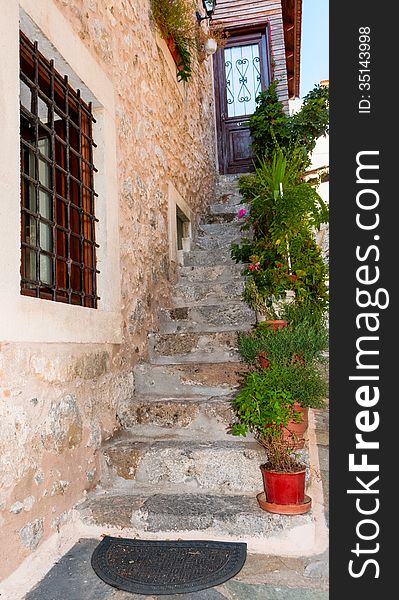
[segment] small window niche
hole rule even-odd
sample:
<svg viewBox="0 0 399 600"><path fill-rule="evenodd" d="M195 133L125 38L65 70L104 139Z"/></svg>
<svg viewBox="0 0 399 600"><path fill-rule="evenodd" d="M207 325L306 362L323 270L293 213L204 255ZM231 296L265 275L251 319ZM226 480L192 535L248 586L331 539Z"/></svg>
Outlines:
<svg viewBox="0 0 399 600"><path fill-rule="evenodd" d="M192 225L195 217L188 203L184 200L172 183L168 182L168 222L169 244L169 256L171 268L171 274L175 273L176 265L183 265L183 253L191 251Z"/></svg>
<svg viewBox="0 0 399 600"><path fill-rule="evenodd" d="M176 231L177 251L190 251L190 222L189 218L185 215L179 206L176 206Z"/></svg>

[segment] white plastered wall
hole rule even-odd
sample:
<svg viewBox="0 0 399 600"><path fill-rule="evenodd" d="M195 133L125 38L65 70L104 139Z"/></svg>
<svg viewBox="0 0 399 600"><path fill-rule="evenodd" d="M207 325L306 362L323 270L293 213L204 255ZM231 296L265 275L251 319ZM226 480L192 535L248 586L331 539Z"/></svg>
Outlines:
<svg viewBox="0 0 399 600"><path fill-rule="evenodd" d="M0 204L0 253L1 267L0 290L0 341L33 342L120 343L121 334L118 199L114 92L113 85L51 0L9 0L2 3L0 25L0 52L2 64L0 71ZM96 232L99 245L97 256L100 273L98 279L99 309L92 309L24 296L20 295L20 159L19 136L19 27L30 37L34 35L39 42L39 48L43 53L50 52L58 71L69 76L71 85L81 88L83 98L93 102L93 111L96 121L93 133L97 146L94 159L98 172L94 183L97 191L96 215L99 220Z"/></svg>

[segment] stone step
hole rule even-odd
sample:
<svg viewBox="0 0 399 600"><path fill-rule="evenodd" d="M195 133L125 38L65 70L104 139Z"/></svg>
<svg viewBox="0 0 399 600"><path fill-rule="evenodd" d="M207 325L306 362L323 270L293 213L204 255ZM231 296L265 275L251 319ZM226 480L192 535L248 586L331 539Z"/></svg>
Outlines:
<svg viewBox="0 0 399 600"><path fill-rule="evenodd" d="M172 303L174 308L181 307L201 305L212 305L219 304L222 306L228 303L240 301L244 290L245 282L245 277L239 276L229 282L225 283L216 283L212 281L193 283L179 283L174 286L172 293Z"/></svg>
<svg viewBox="0 0 399 600"><path fill-rule="evenodd" d="M232 282L232 281L240 278L244 267L241 263L237 264L232 261L231 264L220 265L216 266L179 267L177 272L179 279L179 284L188 283L199 283L208 282L221 283Z"/></svg>
<svg viewBox="0 0 399 600"><path fill-rule="evenodd" d="M165 433L161 439L155 441L147 427L147 435L142 435L141 428L135 428L131 435L134 439L113 440L106 446L102 448L102 454L107 468L102 468L102 485L107 486L117 486L128 485L129 491L146 489L155 492L162 486L163 491L177 491L233 493L248 493L257 491L262 480L260 466L267 459L264 450L256 441L249 441L229 435L230 439L214 440L199 440L182 437L177 429L174 435Z"/></svg>
<svg viewBox="0 0 399 600"><path fill-rule="evenodd" d="M187 306L178 308L164 309L160 309L160 329L162 333L187 332L235 331L249 331L256 322L254 311L241 301L235 303L231 303L224 305L219 304L211 305Z"/></svg>
<svg viewBox="0 0 399 600"><path fill-rule="evenodd" d="M245 364L238 362L225 362L227 363L181 364L162 365L138 364L134 369L135 393L138 396L146 395L162 397L172 397L176 398L226 396L237 390L247 369Z"/></svg>
<svg viewBox="0 0 399 600"><path fill-rule="evenodd" d="M240 210L243 199L238 190L231 190L222 195L218 197L217 202L211 205L212 207L215 204L226 206L238 212Z"/></svg>
<svg viewBox="0 0 399 600"><path fill-rule="evenodd" d="M239 216L239 211L242 209L249 211L249 205L243 203L235 204L224 204L216 203L209 206L208 212L203 218L204 224L217 224L238 223L242 226L243 220Z"/></svg>
<svg viewBox="0 0 399 600"><path fill-rule="evenodd" d="M234 415L231 403L231 396L197 397L191 397L187 398L181 397L134 396L122 406L118 406L117 417L124 431L134 429L135 435L139 430L142 435L148 435L155 439L159 439L163 436L174 436L177 432L179 436L196 434L200 433L200 439L219 439L226 436L229 427L233 421Z"/></svg>
<svg viewBox="0 0 399 600"><path fill-rule="evenodd" d="M183 253L183 267L192 267L209 266L207 267L226 265L236 265L235 261L231 257L230 247L219 248L218 253L213 250L193 250Z"/></svg>
<svg viewBox="0 0 399 600"><path fill-rule="evenodd" d="M192 245L193 251L197 248L204 250L217 250L226 249L230 250L231 245L233 242L237 243L241 240L242 236L239 223L228 223L226 224L214 224L202 225L194 239ZM209 230L204 231L205 228L209 228Z"/></svg>
<svg viewBox="0 0 399 600"><path fill-rule="evenodd" d="M237 333L234 331L224 331L226 332L189 333L153 334L149 334L149 348L150 362L156 364L208 363L237 362L240 360L238 349Z"/></svg>
<svg viewBox="0 0 399 600"><path fill-rule="evenodd" d="M219 201L224 201L225 196L228 196L232 194L239 194L239 179L241 175L220 175L217 180L215 189L216 197Z"/></svg>
<svg viewBox="0 0 399 600"><path fill-rule="evenodd" d="M238 235L240 235L240 232L242 223L238 220L233 222L218 224L219 223L205 224L199 224L196 234L196 238L202 238L213 237L218 238L222 237L227 239L228 238L234 238Z"/></svg>
<svg viewBox="0 0 399 600"><path fill-rule="evenodd" d="M92 495L82 504L77 506L75 510L81 521L86 527L109 535L113 532L128 537L139 537L143 539L215 539L247 542L248 551L260 552L285 556L300 556L314 551L318 530L322 527L317 521L312 512L302 515L291 516L268 513L259 508L255 495L228 495L188 493L174 494L157 493L153 494L110 494L103 492ZM256 491L262 491L262 485L260 480Z"/></svg>

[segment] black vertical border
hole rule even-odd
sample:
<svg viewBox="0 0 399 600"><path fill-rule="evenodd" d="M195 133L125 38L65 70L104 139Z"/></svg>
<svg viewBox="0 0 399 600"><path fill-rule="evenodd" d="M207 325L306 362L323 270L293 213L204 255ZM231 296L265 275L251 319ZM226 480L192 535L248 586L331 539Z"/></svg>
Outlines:
<svg viewBox="0 0 399 600"><path fill-rule="evenodd" d="M399 165L397 105L396 83L397 43L396 19L398 8L396 3L365 0L330 0L330 7L330 272L330 511L330 597L334 600L341 598L354 598L362 600L397 597L396 573L398 526L396 493L398 474L397 457L399 393L397 383L399 372L396 349L398 333L396 280L399 252L398 208L399 200ZM381 423L375 432L363 435L365 439L379 441L380 448L367 451L369 463L379 463L379 473L355 473L349 471L348 454L355 452L359 463L361 451L355 449L356 415L362 408L356 403L355 392L361 382L349 381L350 375L372 375L377 373L381 379L375 385L379 386L380 398L378 404L369 411L377 411ZM379 313L380 327L378 332L368 334L380 336L377 344L379 355L371 358L377 360L380 367L378 371L356 371L356 339L367 332L356 329L356 315L364 310L356 305L356 286L374 293L377 288L387 288L390 298L389 307L385 310L366 308ZM356 224L356 196L360 188L356 180L356 156L359 151L379 151L379 185L369 185L378 192L380 201L377 209L380 220L378 231L361 231ZM359 88L359 31L361 27L370 27L370 92ZM357 523L366 518L375 519L381 531L375 539L368 541L359 539L356 532ZM377 285L359 285L356 280L356 268L368 263L373 274L377 265L381 271ZM347 489L362 489L355 476L367 483L379 475L379 482L371 487L379 490L379 494L348 494ZM380 256L376 261L376 252L370 252L370 258L361 264L356 258L356 247L360 246L363 251L373 244L378 245ZM375 498L379 499L380 509L373 516L360 515L356 508L356 498L360 498L361 507L368 510L375 506ZM358 102L370 94L371 114L359 114ZM374 526L370 524L360 527L364 535L373 535ZM349 574L349 560L354 560L353 571L363 574L356 578ZM358 542L363 552L358 557L352 552ZM375 563L365 563L370 559L378 562L379 577ZM375 233L381 237L377 242L374 238Z"/></svg>

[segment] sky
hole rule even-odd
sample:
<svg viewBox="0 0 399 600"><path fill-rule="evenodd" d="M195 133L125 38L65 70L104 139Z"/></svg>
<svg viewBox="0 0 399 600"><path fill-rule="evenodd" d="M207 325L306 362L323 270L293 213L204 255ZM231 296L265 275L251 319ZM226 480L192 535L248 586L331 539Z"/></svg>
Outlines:
<svg viewBox="0 0 399 600"><path fill-rule="evenodd" d="M303 0L301 52L301 70L300 93L301 98L319 82L324 79L329 79L329 0Z"/></svg>

